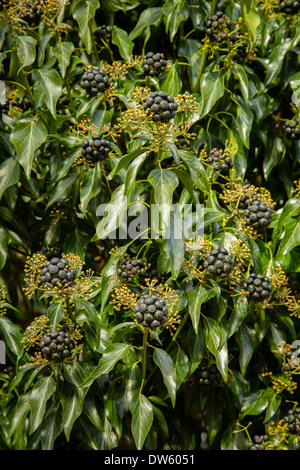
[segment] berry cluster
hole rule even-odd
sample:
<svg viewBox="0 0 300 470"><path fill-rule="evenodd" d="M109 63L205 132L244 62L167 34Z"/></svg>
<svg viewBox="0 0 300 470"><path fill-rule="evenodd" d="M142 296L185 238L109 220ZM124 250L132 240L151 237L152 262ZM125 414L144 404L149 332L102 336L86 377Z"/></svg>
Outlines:
<svg viewBox="0 0 300 470"><path fill-rule="evenodd" d="M257 274L253 273L247 279L243 286L247 292L249 296L250 300L257 302L263 301L271 296L271 289L272 291L270 280L269 278L261 274Z"/></svg>
<svg viewBox="0 0 300 470"><path fill-rule="evenodd" d="M152 330L157 328L167 321L168 309L166 305L166 301L154 295L144 294L140 299L137 304L134 308L134 312L136 321L143 326Z"/></svg>
<svg viewBox="0 0 300 470"><path fill-rule="evenodd" d="M35 4L27 7L27 12L21 15L21 19L25 21L30 25L37 25L40 21L42 16L42 12L40 2L41 4L40 0L37 0Z"/></svg>
<svg viewBox="0 0 300 470"><path fill-rule="evenodd" d="M155 279L157 280L159 284L165 284L168 278L168 274L164 271L163 270L160 274L157 270L158 269L152 269L149 274L150 279ZM147 275L146 276L147 278Z"/></svg>
<svg viewBox="0 0 300 470"><path fill-rule="evenodd" d="M283 417L284 422L288 423L288 428L290 433L295 434L300 434L300 407L297 407L293 410L289 410L285 416Z"/></svg>
<svg viewBox="0 0 300 470"><path fill-rule="evenodd" d="M200 384L205 386L208 387L214 387L212 388L218 387L221 383L222 377L217 368L214 364L213 364L209 366L207 365L203 365L195 370L193 374L196 379Z"/></svg>
<svg viewBox="0 0 300 470"><path fill-rule="evenodd" d="M98 41L105 38L110 38L112 35L112 27L104 25L100 26L102 27L96 29L93 34L96 40L97 41Z"/></svg>
<svg viewBox="0 0 300 470"><path fill-rule="evenodd" d="M215 246L210 252L205 254L205 259L203 263L203 266L207 271L210 274L219 276L220 278L224 278L228 276L231 271L232 271L234 262L232 254L225 248L220 248L219 246Z"/></svg>
<svg viewBox="0 0 300 470"><path fill-rule="evenodd" d="M61 362L65 359L70 357L75 346L70 335L68 325L64 325L60 330L54 330L46 334L42 339L39 345L42 355L44 359L49 360L56 362Z"/></svg>
<svg viewBox="0 0 300 470"><path fill-rule="evenodd" d="M280 2L279 5L280 12L290 14L296 14L299 12L300 6L300 2L297 0L286 0Z"/></svg>
<svg viewBox="0 0 300 470"><path fill-rule="evenodd" d="M166 123L170 121L174 117L176 112L178 108L178 104L175 102L174 97L163 91L159 91L157 92L153 92L148 95L145 101L144 106L144 110L151 112L151 119L155 122L160 122Z"/></svg>
<svg viewBox="0 0 300 470"><path fill-rule="evenodd" d="M148 52L147 54L143 56L142 61L142 74L145 76L151 76L149 77L157 76L161 74L166 70L167 62L164 57L164 53L158 53Z"/></svg>
<svg viewBox="0 0 300 470"><path fill-rule="evenodd" d="M244 211L243 213L247 225L252 227L258 230L262 230L266 228L270 225L272 218L272 210L265 202L259 201L258 196L253 196L252 201Z"/></svg>
<svg viewBox="0 0 300 470"><path fill-rule="evenodd" d="M42 252L46 257L48 261L51 261L52 258L59 258L62 256L62 252L63 252L62 248L55 247L51 247L45 248L47 247L42 247Z"/></svg>
<svg viewBox="0 0 300 470"><path fill-rule="evenodd" d="M7 98L2 101L1 105L1 109L3 113L8 114L11 106L12 107L17 108L23 112L25 112L28 110L33 108L33 106L29 99L25 97L22 99L18 96L14 99Z"/></svg>
<svg viewBox="0 0 300 470"><path fill-rule="evenodd" d="M249 451L250 450L265 450L265 447L264 442L268 441L269 440L269 436L268 435L258 436L260 435L256 435L253 437L253 441L249 441L248 444Z"/></svg>
<svg viewBox="0 0 300 470"><path fill-rule="evenodd" d="M297 127L298 123L298 121L296 120L292 120L290 121L286 121L283 125L283 130L287 138L291 140L299 140L300 138L300 127Z"/></svg>
<svg viewBox="0 0 300 470"><path fill-rule="evenodd" d="M125 280L129 283L133 283L135 279L139 278L140 279L144 277L145 277L146 272L145 265L140 259L136 259L132 258L134 259L122 259L120 262L120 266L117 271L118 276Z"/></svg>
<svg viewBox="0 0 300 470"><path fill-rule="evenodd" d="M111 143L105 139L101 139L99 135L93 135L91 141L87 140L83 141L81 150L81 154L87 162L96 163L96 162L105 160L108 156L111 149Z"/></svg>
<svg viewBox="0 0 300 470"><path fill-rule="evenodd" d="M81 79L80 86L85 89L89 97L96 96L98 93L103 92L110 88L111 84L110 85L109 77L105 70L97 66L93 66L95 67L90 68L84 72Z"/></svg>
<svg viewBox="0 0 300 470"><path fill-rule="evenodd" d="M67 287L73 285L76 272L74 268L69 269L69 262L65 258L53 257L45 263L40 273L40 283L45 285L47 287Z"/></svg>
<svg viewBox="0 0 300 470"><path fill-rule="evenodd" d="M228 34L224 30L224 26L231 27L233 23L230 19L226 17L222 11L217 11L215 15L212 16L208 16L204 26L204 32L211 40L215 40L220 43L228 39Z"/></svg>
<svg viewBox="0 0 300 470"><path fill-rule="evenodd" d="M227 153L217 149L218 148L213 148L210 153L210 155L207 159L206 162L210 164L213 164L213 170L217 172L225 172L233 168L233 162L231 157Z"/></svg>

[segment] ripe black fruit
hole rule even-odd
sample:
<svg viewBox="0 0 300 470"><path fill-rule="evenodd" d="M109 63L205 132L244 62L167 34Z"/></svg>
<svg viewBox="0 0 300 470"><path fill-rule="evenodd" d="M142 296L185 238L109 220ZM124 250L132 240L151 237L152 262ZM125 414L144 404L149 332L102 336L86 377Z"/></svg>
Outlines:
<svg viewBox="0 0 300 470"><path fill-rule="evenodd" d="M53 257L45 263L40 273L40 284L44 285L49 288L54 287L68 287L73 286L76 273L75 268L69 268L69 262L64 258Z"/></svg>
<svg viewBox="0 0 300 470"><path fill-rule="evenodd" d="M93 34L94 34L95 39L98 40L105 38L105 37L110 38L112 35L112 27L104 25L100 26L102 27L96 29Z"/></svg>
<svg viewBox="0 0 300 470"><path fill-rule="evenodd" d="M157 328L166 322L168 313L168 309L166 305L166 301L164 299L160 299L159 296L146 294L140 298L137 304L134 308L134 312L136 321L143 326L152 330Z"/></svg>
<svg viewBox="0 0 300 470"><path fill-rule="evenodd" d="M129 283L133 283L135 278L136 279L141 279L145 277L146 273L145 265L142 260L133 258L134 259L122 259L120 262L120 266L117 271L118 276L122 279Z"/></svg>
<svg viewBox="0 0 300 470"><path fill-rule="evenodd" d="M272 208L268 207L266 203L261 201L252 199L251 203L244 211L244 217L246 224L258 230L262 230L268 227L272 220Z"/></svg>
<svg viewBox="0 0 300 470"><path fill-rule="evenodd" d="M210 156L206 159L207 163L214 165L213 166L214 171L222 173L228 171L228 170L233 168L233 162L231 157L225 153L224 153L216 148L213 148L210 153Z"/></svg>
<svg viewBox="0 0 300 470"><path fill-rule="evenodd" d="M50 360L56 362L61 362L65 359L69 358L72 354L72 350L74 349L75 345L70 335L68 327L64 325L60 330L54 330L46 334L42 339L39 345L40 350L44 359Z"/></svg>
<svg viewBox="0 0 300 470"><path fill-rule="evenodd" d="M291 140L299 140L300 138L300 127L297 127L298 123L298 121L296 120L292 120L290 121L286 121L283 125L283 130L287 138Z"/></svg>
<svg viewBox="0 0 300 470"><path fill-rule="evenodd" d="M26 11L19 17L28 23L30 25L36 25L40 22L42 15L41 3L40 0L36 0L35 4L26 6Z"/></svg>
<svg viewBox="0 0 300 470"><path fill-rule="evenodd" d="M282 13L291 14L296 14L299 12L300 8L300 2L297 0L284 0L286 1L281 1L279 4L279 8Z"/></svg>
<svg viewBox="0 0 300 470"><path fill-rule="evenodd" d="M160 122L166 123L170 121L174 117L176 112L178 108L178 104L175 102L174 97L163 91L159 91L157 92L153 92L149 94L145 101L144 105L144 109L150 112L151 118L155 122Z"/></svg>
<svg viewBox="0 0 300 470"><path fill-rule="evenodd" d="M82 76L81 83L80 81L80 86L86 90L89 97L95 96L99 93L104 92L109 89L111 85L109 79L109 77L105 70L97 66L87 69Z"/></svg>
<svg viewBox="0 0 300 470"><path fill-rule="evenodd" d="M248 446L249 450L265 450L265 447L264 442L268 441L270 436L266 435L261 436L255 435L252 442L250 441L248 442Z"/></svg>
<svg viewBox="0 0 300 470"><path fill-rule="evenodd" d="M102 139L97 135L93 135L91 141L86 140L82 143L81 154L88 162L96 163L94 162L102 161L108 157L111 149L111 144L107 139Z"/></svg>
<svg viewBox="0 0 300 470"><path fill-rule="evenodd" d="M254 273L249 276L247 280L244 284L243 287L247 292L249 296L250 300L252 300L256 302L260 302L270 297L272 288L271 287L270 279L262 274L256 274Z"/></svg>
<svg viewBox="0 0 300 470"><path fill-rule="evenodd" d="M147 54L143 56L142 61L142 74L145 76L151 76L149 77L157 76L164 72L166 69L167 62L164 57L164 53L158 53L148 52Z"/></svg>
<svg viewBox="0 0 300 470"><path fill-rule="evenodd" d="M220 248L219 246L215 246L209 253L206 253L204 263L203 261L203 266L210 274L224 278L228 276L232 270L234 261L232 254L228 250L224 248Z"/></svg>
<svg viewBox="0 0 300 470"><path fill-rule="evenodd" d="M283 417L284 422L288 423L288 428L290 433L295 434L300 434L300 407L297 407L293 410L289 410L285 416Z"/></svg>
<svg viewBox="0 0 300 470"><path fill-rule="evenodd" d="M213 364L209 366L207 365L203 365L199 367L195 370L193 374L196 380L202 385L208 387L214 387L212 388L218 387L221 383L222 377L217 368L214 364Z"/></svg>

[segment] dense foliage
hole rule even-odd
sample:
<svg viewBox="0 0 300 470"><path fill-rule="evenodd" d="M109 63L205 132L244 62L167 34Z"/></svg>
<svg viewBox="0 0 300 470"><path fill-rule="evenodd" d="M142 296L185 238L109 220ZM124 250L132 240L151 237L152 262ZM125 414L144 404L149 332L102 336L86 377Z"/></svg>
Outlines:
<svg viewBox="0 0 300 470"><path fill-rule="evenodd" d="M102 449L242 450L255 449L296 450L299 446L299 346L300 184L299 111L300 89L299 47L300 33L298 0L219 0L100 0L3 0L0 4L1 84L0 153L0 340L0 449Z"/></svg>

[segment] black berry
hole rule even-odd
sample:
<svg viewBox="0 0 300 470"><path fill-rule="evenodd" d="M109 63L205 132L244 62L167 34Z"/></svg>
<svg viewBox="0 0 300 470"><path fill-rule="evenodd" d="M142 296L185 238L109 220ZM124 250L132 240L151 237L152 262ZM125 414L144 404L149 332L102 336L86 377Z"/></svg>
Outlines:
<svg viewBox="0 0 300 470"><path fill-rule="evenodd" d="M40 22L42 15L41 3L40 0L36 0L34 5L26 5L26 7L25 12L19 17L28 23L30 25L36 25Z"/></svg>
<svg viewBox="0 0 300 470"><path fill-rule="evenodd" d="M217 368L214 364L213 364L209 366L207 365L203 365L199 367L194 371L193 375L196 380L202 385L208 387L213 387L213 388L217 387L221 384L222 378L222 377Z"/></svg>
<svg viewBox="0 0 300 470"><path fill-rule="evenodd" d="M159 91L157 92L153 92L149 94L145 101L144 105L144 109L151 113L151 119L155 122L160 122L166 123L170 121L174 117L176 112L178 108L178 104L175 102L174 97L163 91Z"/></svg>
<svg viewBox="0 0 300 470"><path fill-rule="evenodd" d="M93 34L96 40L97 41L104 38L110 38L112 34L112 27L104 25L100 26L102 27L96 29Z"/></svg>
<svg viewBox="0 0 300 470"><path fill-rule="evenodd" d="M268 435L264 435L260 436L259 435L255 435L253 438L253 441L249 441L248 444L249 451L250 450L265 450L265 444L263 444L269 440L269 436Z"/></svg>
<svg viewBox="0 0 300 470"><path fill-rule="evenodd" d="M94 163L100 161L102 161L108 157L111 149L111 144L107 139L102 139L97 135L93 135L91 141L86 140L82 142L81 154L86 161Z"/></svg>
<svg viewBox="0 0 300 470"><path fill-rule="evenodd" d="M147 54L143 56L142 61L142 74L145 76L151 76L151 77L160 75L161 74L166 70L167 62L164 57L164 53L158 53L148 52Z"/></svg>
<svg viewBox="0 0 300 470"><path fill-rule="evenodd" d="M232 271L234 262L232 254L228 250L224 248L220 248L219 246L215 246L209 253L206 253L205 258L202 266L206 269L209 274L223 278L227 277L230 273Z"/></svg>
<svg viewBox="0 0 300 470"><path fill-rule="evenodd" d="M145 265L142 260L133 258L134 259L122 259L120 262L120 266L117 271L118 276L122 279L129 283L133 283L135 279L140 279L145 277L146 276L146 272Z"/></svg>
<svg viewBox="0 0 300 470"><path fill-rule="evenodd" d="M300 2L297 0L287 0L285 1L280 1L279 4L279 8L280 12L287 14L296 14L299 12L300 6Z"/></svg>
<svg viewBox="0 0 300 470"><path fill-rule="evenodd" d="M225 152L223 152L217 149L218 148L213 148L210 153L210 156L206 159L207 163L211 164L213 167L214 171L222 173L226 172L231 169L233 168L233 162L231 157Z"/></svg>
<svg viewBox="0 0 300 470"><path fill-rule="evenodd" d="M289 431L292 434L300 434L300 407L296 407L294 410L292 409L287 412L283 419L286 424L287 422Z"/></svg>
<svg viewBox="0 0 300 470"><path fill-rule="evenodd" d="M44 285L49 288L58 287L69 287L73 286L76 273L75 268L69 268L69 262L65 258L53 257L45 263L40 273L39 281L40 280L40 285Z"/></svg>
<svg viewBox="0 0 300 470"><path fill-rule="evenodd" d="M256 274L254 273L249 276L247 280L244 284L243 287L247 292L250 300L257 302L263 301L271 296L271 289L272 291L270 280L269 278L260 274Z"/></svg>
<svg viewBox="0 0 300 470"><path fill-rule="evenodd" d="M160 299L159 296L146 294L140 298L137 304L134 308L134 312L136 321L140 324L146 328L149 328L153 330L157 328L166 322L168 313L168 309L166 305L166 301L164 299Z"/></svg>
<svg viewBox="0 0 300 470"><path fill-rule="evenodd" d="M298 126L298 121L296 120L292 120L290 121L286 121L283 125L283 130L287 138L291 140L299 140L300 138L300 127L296 127Z"/></svg>
<svg viewBox="0 0 300 470"><path fill-rule="evenodd" d="M70 335L68 327L64 327L59 330L54 330L46 334L42 339L39 346L42 356L44 359L56 362L61 362L65 359L69 358L72 354L72 350L74 349L75 345Z"/></svg>
<svg viewBox="0 0 300 470"><path fill-rule="evenodd" d="M95 67L90 68L84 72L81 79L80 86L85 89L89 97L95 96L99 93L104 92L109 89L111 85L109 79L109 77L105 70L99 67L95 66Z"/></svg>
<svg viewBox="0 0 300 470"><path fill-rule="evenodd" d="M264 202L260 201L254 196L249 204L246 209L243 210L244 219L247 225L252 227L257 230L262 230L268 227L272 220L272 209Z"/></svg>

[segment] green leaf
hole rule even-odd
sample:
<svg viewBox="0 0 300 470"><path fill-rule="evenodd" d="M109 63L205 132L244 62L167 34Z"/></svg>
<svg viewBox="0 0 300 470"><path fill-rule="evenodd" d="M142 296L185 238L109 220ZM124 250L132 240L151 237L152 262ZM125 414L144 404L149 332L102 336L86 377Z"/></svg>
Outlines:
<svg viewBox="0 0 300 470"><path fill-rule="evenodd" d="M182 82L179 75L178 71L178 67L176 63L175 63L170 66L166 77L164 80L161 85L161 90L166 92L175 97L180 93L182 86Z"/></svg>
<svg viewBox="0 0 300 470"><path fill-rule="evenodd" d="M182 220L181 215L175 212L170 212L170 223L165 235L165 239L163 243L163 250L167 253L170 260L170 264L172 276L173 279L177 279L183 266L185 250L185 245L183 235L182 224Z"/></svg>
<svg viewBox="0 0 300 470"><path fill-rule="evenodd" d="M110 201L105 208L103 206L103 213L105 211L104 215L96 227L96 235L98 239L103 239L109 236L114 236L115 231L119 228L124 219L125 218L128 204L127 198L124 193L125 184L121 184L123 185L118 186L113 193ZM98 214L101 216L104 214Z"/></svg>
<svg viewBox="0 0 300 470"><path fill-rule="evenodd" d="M189 300L188 307L189 312L192 322L193 327L196 334L198 333L199 323L200 318L201 314L201 306L203 302L205 302L208 296L208 291L202 286L198 286L197 288L190 291L188 291L188 296Z"/></svg>
<svg viewBox="0 0 300 470"><path fill-rule="evenodd" d="M41 107L45 104L49 110L54 117L56 116L56 106L58 99L62 93L62 82L58 72L54 69L46 70L48 69L36 69L32 72L32 76L35 82L34 85L34 94L37 106Z"/></svg>
<svg viewBox="0 0 300 470"><path fill-rule="evenodd" d="M22 66L22 68L27 66L32 65L35 60L36 56L36 50L37 40L30 36L25 35L19 36L16 35L16 48L19 60Z"/></svg>
<svg viewBox="0 0 300 470"><path fill-rule="evenodd" d="M47 209L53 204L58 201L63 201L68 195L71 192L73 183L75 182L78 177L78 173L70 173L69 175L59 181L55 186L53 190L50 195L46 208Z"/></svg>
<svg viewBox="0 0 300 470"><path fill-rule="evenodd" d="M128 167L127 171L126 172L125 183L125 187L124 191L128 200L129 204L132 200L134 193L136 177L142 165L146 159L147 157L147 152L143 152L143 153L134 159Z"/></svg>
<svg viewBox="0 0 300 470"><path fill-rule="evenodd" d="M62 78L64 78L66 73L67 67L69 66L70 62L71 56L75 48L74 44L71 42L63 41L59 41L55 46L53 50L53 55L57 58Z"/></svg>
<svg viewBox="0 0 300 470"><path fill-rule="evenodd" d="M268 141L266 150L263 162L263 167L265 179L268 180L271 172L273 168L279 164L284 158L286 150L283 140L279 137L275 136L272 140Z"/></svg>
<svg viewBox="0 0 300 470"><path fill-rule="evenodd" d="M143 447L146 438L151 428L153 421L153 410L151 402L149 401L147 397L140 393L131 405L130 409L132 414L132 418L131 429L134 440L137 450L141 450Z"/></svg>
<svg viewBox="0 0 300 470"><path fill-rule="evenodd" d="M122 360L126 355L130 349L129 345L121 343L113 343L106 348L98 364L87 379L81 384L82 387L86 387L90 385L93 381L101 375L110 372L118 361Z"/></svg>
<svg viewBox="0 0 300 470"><path fill-rule="evenodd" d="M274 80L275 80L278 75L282 70L282 66L287 53L293 46L293 40L287 38L283 43L276 45L272 48L266 73L265 84L268 85Z"/></svg>
<svg viewBox="0 0 300 470"><path fill-rule="evenodd" d="M159 211L161 212L163 227L168 227L170 222L170 214L173 204L173 194L175 190L179 183L179 181L177 177L173 171L168 169L155 169L150 172L148 176L148 180L154 189L154 198L155 202L159 207Z"/></svg>
<svg viewBox="0 0 300 470"><path fill-rule="evenodd" d="M99 163L97 163L94 168L89 169L83 173L82 180L80 188L80 200L82 207L82 211L85 217L86 216L87 208L89 203L92 198L98 195L101 190L101 176L102 172L101 167Z"/></svg>
<svg viewBox="0 0 300 470"><path fill-rule="evenodd" d="M88 53L91 53L93 48L93 37L90 28L90 22L95 16L96 11L100 6L99 0L81 0L76 2L72 2L71 7L71 12L74 18L77 22L79 27L79 34L86 48Z"/></svg>
<svg viewBox="0 0 300 470"><path fill-rule="evenodd" d="M8 234L5 228L0 226L0 270L3 269L4 266L6 262L7 256L7 248Z"/></svg>
<svg viewBox="0 0 300 470"><path fill-rule="evenodd" d="M20 331L18 327L8 318L0 315L0 330L3 336L6 348L7 348L6 353L11 352L18 357L23 353L23 348L21 344L21 340Z"/></svg>
<svg viewBox="0 0 300 470"><path fill-rule="evenodd" d="M241 412L239 420L248 415L259 415L267 408L270 395L270 389L262 389L255 392L244 398L243 404L241 408ZM271 392L272 394L272 389Z"/></svg>
<svg viewBox="0 0 300 470"><path fill-rule="evenodd" d="M232 69L232 71L239 83L240 88L244 101L246 105L248 104L249 96L249 87L247 71L246 71L245 67L239 64L235 64Z"/></svg>
<svg viewBox="0 0 300 470"><path fill-rule="evenodd" d="M155 348L153 356L153 359L155 363L159 368L162 372L163 380L167 388L173 407L175 406L176 396L176 373L172 359L170 355L164 350L159 348Z"/></svg>
<svg viewBox="0 0 300 470"><path fill-rule="evenodd" d="M256 39L257 33L257 29L260 24L260 16L258 11L256 11L256 2L253 0L241 0L241 3L243 15L243 23L245 26L248 33L249 41L253 43Z"/></svg>
<svg viewBox="0 0 300 470"><path fill-rule="evenodd" d="M34 386L31 392L29 400L31 412L30 415L30 434L32 434L39 426L43 421L46 410L47 402L55 392L56 388L55 382L53 376L44 377L37 382Z"/></svg>
<svg viewBox="0 0 300 470"><path fill-rule="evenodd" d="M161 22L162 16L162 7L154 7L142 11L137 23L129 35L130 40L133 40L142 34L148 27L152 25L156 26Z"/></svg>
<svg viewBox="0 0 300 470"><path fill-rule="evenodd" d="M127 61L129 62L131 57L134 44L130 39L127 32L119 27L115 26L113 29L112 34L112 43L118 46L119 52L122 58Z"/></svg>
<svg viewBox="0 0 300 470"><path fill-rule="evenodd" d="M199 120L205 116L209 113L216 102L223 96L225 91L224 80L224 76L219 72L207 72L202 75L200 85L200 92L202 100L200 104L200 113Z"/></svg>
<svg viewBox="0 0 300 470"><path fill-rule="evenodd" d="M163 8L163 12L165 17L166 33L169 33L170 39L172 42L176 34L181 23L187 20L189 16L189 6L185 0L181 0L179 1L165 4Z"/></svg>
<svg viewBox="0 0 300 470"><path fill-rule="evenodd" d="M61 390L60 399L62 407L62 423L65 434L68 441L69 441L71 432L75 421L81 415L85 393L87 393L87 390L83 391L82 389L76 387L72 384L64 380Z"/></svg>
<svg viewBox="0 0 300 470"><path fill-rule="evenodd" d="M180 157L186 165L191 175L191 177L195 186L205 193L209 193L209 186L205 170L202 164L196 156L187 151L183 150L178 151Z"/></svg>
<svg viewBox="0 0 300 470"><path fill-rule="evenodd" d="M11 157L7 159L0 165L0 199L2 198L3 194L6 190L8 188L17 183L19 179L20 175L20 171L19 164L17 160L17 159Z"/></svg>
<svg viewBox="0 0 300 470"><path fill-rule="evenodd" d="M84 232L75 227L75 229L67 234L65 238L63 246L64 248L64 253L72 253L78 256L83 260L85 259L85 248L87 244L88 244L90 240L90 236Z"/></svg>
<svg viewBox="0 0 300 470"><path fill-rule="evenodd" d="M31 170L33 165L34 158L35 152L47 138L47 132L45 127L43 123L39 121L34 119L35 120L24 120L16 125L11 134L10 139L16 149L17 159L25 171L27 178L30 179Z"/></svg>
<svg viewBox="0 0 300 470"><path fill-rule="evenodd" d="M259 340L254 329L247 325L243 323L240 327L236 334L236 339L240 347L240 353L239 358L240 368L243 375L245 374L247 368L254 351L259 343Z"/></svg>
<svg viewBox="0 0 300 470"><path fill-rule="evenodd" d="M285 224L285 231L277 252L275 260L286 255L294 248L300 245L300 222L295 219L288 219Z"/></svg>
<svg viewBox="0 0 300 470"><path fill-rule="evenodd" d="M55 329L58 324L63 320L65 315L62 303L56 303L52 302L50 306L48 307L47 311L47 315L49 319L53 329Z"/></svg>

